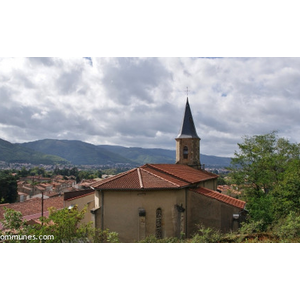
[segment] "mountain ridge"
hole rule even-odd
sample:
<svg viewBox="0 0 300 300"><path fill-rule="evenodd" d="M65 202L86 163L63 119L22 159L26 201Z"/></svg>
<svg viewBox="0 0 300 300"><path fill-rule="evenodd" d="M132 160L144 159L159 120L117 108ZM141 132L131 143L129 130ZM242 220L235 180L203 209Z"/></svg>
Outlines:
<svg viewBox="0 0 300 300"><path fill-rule="evenodd" d="M148 163L175 163L176 151L160 148L129 147L112 145L96 145L76 140L68 140L48 139L38 140L30 142L13 144L0 138L0 160L10 162L19 161L30 162L31 158L35 163L54 162L48 164L67 163L75 165L102 165L125 164L136 166ZM230 165L231 158L225 157L213 156L202 154L200 156L201 163L209 167L225 167Z"/></svg>
<svg viewBox="0 0 300 300"><path fill-rule="evenodd" d="M20 144L14 144L0 138L0 161L4 161L8 163L21 163L44 164L63 164L68 163L68 161L60 157L39 152L33 149L28 149L24 147Z"/></svg>

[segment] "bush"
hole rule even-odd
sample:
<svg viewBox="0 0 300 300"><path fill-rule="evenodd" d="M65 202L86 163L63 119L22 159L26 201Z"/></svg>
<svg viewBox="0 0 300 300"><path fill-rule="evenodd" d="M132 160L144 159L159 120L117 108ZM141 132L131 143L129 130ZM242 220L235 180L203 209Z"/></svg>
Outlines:
<svg viewBox="0 0 300 300"><path fill-rule="evenodd" d="M298 215L293 211L291 212L290 212L286 218L280 220L273 230L276 235L280 238L282 242L286 242L293 241L298 238L300 238L300 215Z"/></svg>
<svg viewBox="0 0 300 300"><path fill-rule="evenodd" d="M199 227L198 233L197 233L192 237L191 242L194 243L213 243L220 242L221 239L223 235L222 234L220 231L213 229L209 227L205 227L205 226L201 224Z"/></svg>
<svg viewBox="0 0 300 300"><path fill-rule="evenodd" d="M119 237L117 232L113 232L109 231L109 229L102 230L97 228L92 228L90 234L90 242L97 243L118 243L119 241Z"/></svg>
<svg viewBox="0 0 300 300"><path fill-rule="evenodd" d="M241 225L241 227L239 230L240 233L243 234L248 234L259 233L263 231L264 231L264 224L263 220L252 220L252 219L247 222L243 222Z"/></svg>
<svg viewBox="0 0 300 300"><path fill-rule="evenodd" d="M154 236L155 235L152 235L148 236L144 239L138 242L141 243L180 243L185 241L182 238L180 239L176 237L172 237L159 239Z"/></svg>

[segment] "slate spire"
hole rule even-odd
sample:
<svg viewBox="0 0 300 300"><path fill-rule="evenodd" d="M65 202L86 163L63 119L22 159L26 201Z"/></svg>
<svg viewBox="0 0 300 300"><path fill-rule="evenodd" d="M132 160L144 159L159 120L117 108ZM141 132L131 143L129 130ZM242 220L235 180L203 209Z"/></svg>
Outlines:
<svg viewBox="0 0 300 300"><path fill-rule="evenodd" d="M192 115L188 100L187 98L186 104L181 130L177 138L175 138L176 142L176 164L181 164L190 166L197 169L201 169L200 156L200 139L197 134Z"/></svg>
<svg viewBox="0 0 300 300"><path fill-rule="evenodd" d="M181 129L181 130L177 138L199 138L199 136L197 134L193 119L189 103L188 98L187 96L186 106Z"/></svg>

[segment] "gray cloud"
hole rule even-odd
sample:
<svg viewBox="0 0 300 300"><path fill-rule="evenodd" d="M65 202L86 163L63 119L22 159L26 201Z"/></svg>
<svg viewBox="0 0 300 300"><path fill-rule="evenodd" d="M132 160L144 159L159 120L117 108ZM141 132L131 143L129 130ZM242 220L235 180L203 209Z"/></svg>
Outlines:
<svg viewBox="0 0 300 300"><path fill-rule="evenodd" d="M262 134L275 130L292 141L297 143L300 132L300 124L298 114L300 107L300 58L234 58L212 59L180 58L63 58L2 58L0 62L0 138L13 142L22 142L46 138L77 139L96 144L117 144L127 146L156 147L175 149L175 140L181 125L186 99L185 87L189 87L189 99L196 127L201 140L201 152L205 154L231 156L237 148L237 144L244 135Z"/></svg>
<svg viewBox="0 0 300 300"><path fill-rule="evenodd" d="M171 75L163 66L158 59L154 58L149 59L127 58L119 58L113 66L109 62L103 65L103 71L104 75L103 80L103 84L106 91L106 95L121 104L129 105L136 101L139 101L149 103L153 103L155 100L152 95L152 90L171 79Z"/></svg>

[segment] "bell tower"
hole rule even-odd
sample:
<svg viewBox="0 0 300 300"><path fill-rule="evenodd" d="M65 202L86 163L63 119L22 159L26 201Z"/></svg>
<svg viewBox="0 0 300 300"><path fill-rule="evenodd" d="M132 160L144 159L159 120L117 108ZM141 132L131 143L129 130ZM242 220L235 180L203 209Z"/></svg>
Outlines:
<svg viewBox="0 0 300 300"><path fill-rule="evenodd" d="M185 110L181 130L179 134L176 139L176 164L184 164L192 167L197 169L201 169L200 158L200 139L197 134L194 123L189 103L188 98L187 98Z"/></svg>

